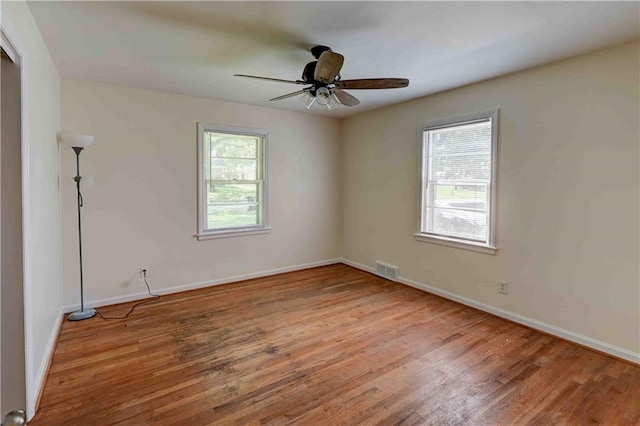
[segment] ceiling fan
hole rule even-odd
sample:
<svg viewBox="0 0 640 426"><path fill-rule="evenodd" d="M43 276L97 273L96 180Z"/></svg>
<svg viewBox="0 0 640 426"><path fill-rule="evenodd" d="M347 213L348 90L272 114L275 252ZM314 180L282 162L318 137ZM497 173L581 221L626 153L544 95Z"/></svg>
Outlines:
<svg viewBox="0 0 640 426"><path fill-rule="evenodd" d="M360 102L357 98L342 89L356 90L371 89L386 89L408 87L409 79L395 78L385 78L341 80L340 71L344 61L344 56L332 51L330 47L319 45L309 49L316 60L308 63L303 71L301 80L289 80L240 74L233 74L237 76L270 81L309 86L301 90L283 95L270 99L270 101L276 101L300 95L309 108L316 102L321 105L332 109L339 105L352 106L358 105Z"/></svg>

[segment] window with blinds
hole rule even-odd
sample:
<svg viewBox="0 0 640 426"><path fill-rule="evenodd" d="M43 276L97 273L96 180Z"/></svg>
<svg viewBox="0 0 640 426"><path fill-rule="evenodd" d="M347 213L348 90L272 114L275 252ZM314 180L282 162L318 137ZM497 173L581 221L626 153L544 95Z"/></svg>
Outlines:
<svg viewBox="0 0 640 426"><path fill-rule="evenodd" d="M266 228L266 169L265 156L266 132L254 129L221 128L200 124L200 165L200 201L199 236L235 233L250 232Z"/></svg>
<svg viewBox="0 0 640 426"><path fill-rule="evenodd" d="M447 121L424 127L422 131L422 170L420 235L479 246L494 247L493 237L495 156L496 143L495 130L497 111L469 118Z"/></svg>

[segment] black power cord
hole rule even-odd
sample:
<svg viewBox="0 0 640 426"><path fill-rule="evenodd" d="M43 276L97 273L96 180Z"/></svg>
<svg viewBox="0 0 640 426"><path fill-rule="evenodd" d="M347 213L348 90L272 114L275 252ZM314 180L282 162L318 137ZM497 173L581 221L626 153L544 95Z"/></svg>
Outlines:
<svg viewBox="0 0 640 426"><path fill-rule="evenodd" d="M147 281L147 276L146 278L147 270L145 269L142 270L144 282L147 288L149 296L153 298L139 302L133 305L126 315L119 317L106 317L102 315L99 311L95 311L97 315L104 320L120 320L127 319L131 313L135 310L136 307L144 305L155 301L159 299L161 295L151 292L149 283Z"/></svg>

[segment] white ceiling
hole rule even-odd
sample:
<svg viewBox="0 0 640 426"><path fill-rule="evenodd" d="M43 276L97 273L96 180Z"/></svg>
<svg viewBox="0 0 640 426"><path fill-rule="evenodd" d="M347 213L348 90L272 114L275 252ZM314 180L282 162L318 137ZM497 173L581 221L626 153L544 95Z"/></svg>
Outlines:
<svg viewBox="0 0 640 426"><path fill-rule="evenodd" d="M362 101L356 108L339 107L332 111L314 105L309 112L341 117L431 94L631 40L640 37L640 2L183 2L30 2L29 6L62 77L93 80L305 112L305 106L295 98L269 103L269 98L298 90L299 86L233 77L234 72L294 80L300 78L304 65L313 59L307 49L316 44L325 44L346 57L341 73L343 79L386 77L410 78L410 87L401 89L350 91Z"/></svg>

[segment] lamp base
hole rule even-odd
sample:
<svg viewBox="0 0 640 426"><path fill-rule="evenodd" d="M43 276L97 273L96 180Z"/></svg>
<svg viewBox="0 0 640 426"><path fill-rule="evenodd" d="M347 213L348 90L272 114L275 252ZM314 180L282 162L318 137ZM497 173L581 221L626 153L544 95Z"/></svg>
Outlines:
<svg viewBox="0 0 640 426"><path fill-rule="evenodd" d="M90 308L82 311L76 311L72 313L68 316L68 320L71 321L78 321L88 319L96 315L96 313L95 309Z"/></svg>

